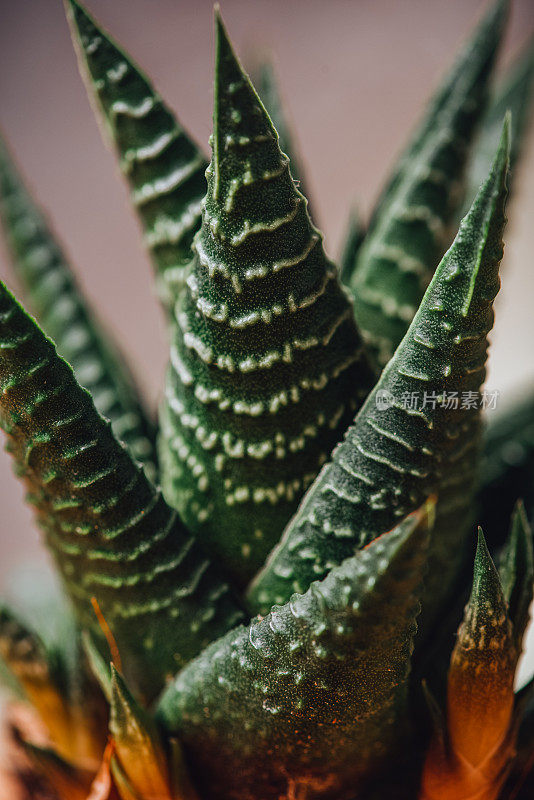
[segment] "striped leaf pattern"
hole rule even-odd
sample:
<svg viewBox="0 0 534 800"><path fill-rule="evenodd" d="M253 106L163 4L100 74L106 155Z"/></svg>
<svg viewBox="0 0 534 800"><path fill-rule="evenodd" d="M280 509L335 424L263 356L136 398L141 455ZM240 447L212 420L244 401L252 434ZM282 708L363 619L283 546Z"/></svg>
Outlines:
<svg viewBox="0 0 534 800"><path fill-rule="evenodd" d="M286 602L293 591L304 591L314 579L327 573L330 567L393 526L396 519L415 509L432 491L438 494L437 518L430 549L430 568L426 583L424 617L426 621L453 582L463 555L465 537L469 528L480 434L479 392L485 376L488 333L493 323L492 302L499 288L498 267L503 251L502 238L508 164L509 123L508 119L490 175L480 191L455 240L439 266L410 329L340 445L336 449L330 462L322 470L249 593L251 609L265 611L274 602ZM465 394L477 401L464 405Z"/></svg>
<svg viewBox="0 0 534 800"><path fill-rule="evenodd" d="M45 217L28 192L4 142L0 138L0 217L12 257L13 268L32 309L46 333L53 338L60 354L70 363L80 384L89 391L99 412L111 421L114 434L125 443L133 457L145 466L147 474L152 480L155 476L155 434L136 390L133 379L125 366L124 357L104 331L83 297L72 270Z"/></svg>
<svg viewBox="0 0 534 800"><path fill-rule="evenodd" d="M102 113L106 130L119 155L120 167L130 186L132 202L144 228L144 240L155 265L158 292L165 306L172 312L174 301L182 287L187 266L192 257L191 248L193 237L200 225L202 200L206 192L205 170L208 164L204 156L164 103L150 82L130 59L95 22L77 0L67 0L68 15L82 70L87 77L88 90Z"/></svg>
<svg viewBox="0 0 534 800"><path fill-rule="evenodd" d="M96 634L100 633L90 600L94 595L128 666L127 674L133 686L146 697L154 696L166 676L191 658L202 646L234 624L241 616L228 585L156 489L113 436L109 424L99 416L88 393L77 385L70 367L56 355L54 347L3 286L0 290L0 423L8 437L8 448L15 460L16 471L28 487L28 500L35 508L37 520L56 559L68 593L74 604L81 624Z"/></svg>
<svg viewBox="0 0 534 800"><path fill-rule="evenodd" d="M512 115L512 124L510 158L511 178L515 176L515 168L520 156L532 114L534 75L534 36L528 42L516 57L503 79L493 94L487 111L483 118L480 132L469 168L467 182L467 191L462 215L467 212L469 205L488 172L495 149L498 143L503 119L508 110Z"/></svg>
<svg viewBox="0 0 534 800"><path fill-rule="evenodd" d="M262 564L307 488L362 402L374 379L354 323L351 305L338 280L336 268L324 254L321 235L311 224L304 199L292 181L287 157L281 153L271 121L236 58L219 19L217 23L217 51L213 151L201 229L195 241L195 261L183 296L177 304L178 329L172 346L165 401L160 415L162 484L167 502L177 508L188 526L201 534L239 583L246 583Z"/></svg>
<svg viewBox="0 0 534 800"><path fill-rule="evenodd" d="M279 138L279 145L281 150L290 160L290 171L293 179L301 194L309 198L303 166L299 157L292 130L286 115L278 81L272 63L265 60L257 71L257 79L254 72L253 75L259 96L269 115Z"/></svg>
<svg viewBox="0 0 534 800"><path fill-rule="evenodd" d="M354 296L356 319L381 368L386 364L409 327L438 262L452 237L451 225L455 223L458 207L462 200L463 177L470 145L485 108L490 78L505 20L507 0L499 0L483 20L472 40L457 61L450 75L433 100L427 114L383 195L364 243L357 253L349 284Z"/></svg>

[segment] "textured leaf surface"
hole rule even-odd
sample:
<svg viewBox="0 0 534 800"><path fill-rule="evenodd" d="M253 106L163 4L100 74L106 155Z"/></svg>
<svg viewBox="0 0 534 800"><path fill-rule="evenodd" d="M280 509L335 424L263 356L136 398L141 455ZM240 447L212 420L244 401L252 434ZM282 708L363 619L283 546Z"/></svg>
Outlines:
<svg viewBox="0 0 534 800"><path fill-rule="evenodd" d="M533 599L534 581L534 566L533 537L532 530L528 522L523 504L519 502L514 510L510 534L499 565L499 570L504 596L508 605L508 612L513 625L514 639L517 652L521 652L523 637L529 621L529 610Z"/></svg>
<svg viewBox="0 0 534 800"><path fill-rule="evenodd" d="M494 800L498 796L505 774L506 763L513 755L512 719L514 699L513 685L517 655L511 621L507 613L507 604L499 578L483 537L480 532L475 562L473 588L451 659L448 679L446 747L437 739L430 748L423 774L421 800Z"/></svg>
<svg viewBox="0 0 534 800"><path fill-rule="evenodd" d="M460 189L470 144L485 107L488 81L491 74L505 18L506 2L499 0L482 22L468 46L461 54L448 78L431 103L429 110L394 175L375 215L364 243L358 251L350 282L354 297L356 319L380 366L385 365L406 332L439 260L451 238L450 225L454 222L461 199Z"/></svg>
<svg viewBox="0 0 534 800"><path fill-rule="evenodd" d="M292 130L286 115L278 81L272 63L265 61L257 71L257 79L255 83L259 96L269 115L279 138L279 145L281 150L290 160L289 168L293 179L300 191L305 197L310 198L306 186L305 175L301 161L299 157Z"/></svg>
<svg viewBox="0 0 534 800"><path fill-rule="evenodd" d="M28 499L32 503L83 626L100 633L90 602L93 595L115 636L132 684L147 696L158 690L165 676L198 652L204 644L231 627L240 616L228 586L197 543L121 445L114 438L109 425L98 414L88 394L78 386L68 365L56 355L53 345L16 302L4 286L0 290L0 423L8 436L8 448L16 461L16 470L29 489Z"/></svg>
<svg viewBox="0 0 534 800"><path fill-rule="evenodd" d="M513 178L515 174L515 168L519 158L532 114L534 71L534 40L532 37L512 64L503 80L495 92L482 122L480 135L475 147L468 173L466 199L463 213L467 212L469 205L485 178L491 164L493 154L498 143L504 115L510 109L512 116L510 163Z"/></svg>
<svg viewBox="0 0 534 800"><path fill-rule="evenodd" d="M197 778L211 798L262 798L335 796L360 782L369 769L394 749L405 729L403 718L406 696L406 684L419 604L417 599L426 553L429 507L412 515L395 529L331 571L323 581L314 583L304 595L294 595L286 606L275 606L266 618L254 620L249 627L240 627L213 644L181 672L165 692L159 706L158 718L168 732L180 735L196 769Z"/></svg>
<svg viewBox="0 0 534 800"><path fill-rule="evenodd" d="M479 441L480 417L479 391L484 380L487 349L486 337L493 324L492 302L499 288L498 265L503 253L502 238L508 157L508 127L507 123L491 173L462 224L455 241L442 260L406 336L344 438L308 492L279 545L252 586L249 597L253 610L267 610L272 602L286 602L293 591L305 591L311 581L392 526L433 492L438 494L437 518L432 538L429 575L426 582L427 616L449 589L462 557L466 533L469 529ZM475 406L462 402L470 391L477 401Z"/></svg>
<svg viewBox="0 0 534 800"><path fill-rule="evenodd" d="M90 392L100 413L111 421L115 435L126 444L134 458L143 463L150 477L155 475L154 431L146 416L132 378L124 364L124 358L98 324L81 293L72 270L45 217L26 189L5 144L0 140L0 216L12 256L13 268L32 309L46 333L54 339L59 352L71 365L80 384Z"/></svg>
<svg viewBox="0 0 534 800"><path fill-rule="evenodd" d="M213 152L201 230L195 241L195 261L183 296L177 304L178 331L172 348L161 420L162 485L168 502L177 508L192 531L197 529L241 584L254 575L277 540L301 497L368 392L373 379L353 317L352 307L338 280L336 269L324 253L321 234L310 224L305 199L296 189L270 120L236 58L219 19L217 23L217 42Z"/></svg>
<svg viewBox="0 0 534 800"><path fill-rule="evenodd" d="M207 166L205 157L181 126L149 81L126 54L111 39L76 0L66 0L68 15L83 71L87 74L88 92L94 97L103 116L106 130L120 157L120 167L130 186L132 202L140 218L144 231L144 238L155 265L161 299L171 309L177 295L182 287L187 266L192 257L191 248L193 237L200 225L202 199L206 192L205 170Z"/></svg>

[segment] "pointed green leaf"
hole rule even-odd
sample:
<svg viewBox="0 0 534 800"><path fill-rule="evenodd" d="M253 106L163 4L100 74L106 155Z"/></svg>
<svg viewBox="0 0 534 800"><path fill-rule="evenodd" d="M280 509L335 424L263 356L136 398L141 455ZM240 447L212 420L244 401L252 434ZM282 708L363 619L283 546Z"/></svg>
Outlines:
<svg viewBox="0 0 534 800"><path fill-rule="evenodd" d="M155 266L158 291L163 302L171 311L175 299L182 287L187 265L192 256L191 247L193 237L200 225L201 203L206 191L205 171L207 162L203 154L187 134L146 77L76 0L65 0L74 42L77 48L82 72L87 78L88 91L102 113L106 131L120 158L120 167L130 186L132 202L144 229L144 239Z"/></svg>
<svg viewBox="0 0 534 800"><path fill-rule="evenodd" d="M509 109L512 114L512 127L510 161L512 178L515 174L515 168L521 154L522 147L532 113L534 74L534 41L532 37L512 64L497 90L495 91L488 109L482 121L480 137L477 142L468 175L468 185L463 213L467 212L470 203L487 174L500 134L503 117Z"/></svg>
<svg viewBox="0 0 534 800"><path fill-rule="evenodd" d="M477 496L477 516L492 550L499 549L504 543L513 509L518 498L522 497L529 517L534 507L534 393L529 393L504 410L492 417L485 432L484 445L480 467L479 486Z"/></svg>
<svg viewBox="0 0 534 800"><path fill-rule="evenodd" d="M524 634L529 621L529 610L533 599L534 583L534 566L533 537L532 530L527 519L523 502L518 502L515 507L509 537L502 555L499 570L504 596L508 605L508 612L513 624L514 636L518 655L521 651Z"/></svg>
<svg viewBox="0 0 534 800"><path fill-rule="evenodd" d="M241 616L226 582L141 470L113 436L109 424L99 416L89 395L77 384L69 366L58 357L53 346L4 286L0 287L0 424L8 435L8 448L15 459L17 471L29 488L29 499L60 569L64 583L84 628L100 633L90 600L94 595L124 657L130 682L148 697L158 690L165 676L196 654L206 642L225 631Z"/></svg>
<svg viewBox="0 0 534 800"><path fill-rule="evenodd" d="M258 94L270 117L278 136L280 149L290 160L290 172L296 185L305 197L309 197L304 176L304 172L301 161L297 154L297 150L294 140L294 136L284 110L284 105L273 65L268 61L264 61L258 70L256 84Z"/></svg>
<svg viewBox="0 0 534 800"><path fill-rule="evenodd" d="M469 145L485 107L488 81L491 74L506 15L507 0L499 0L479 26L473 38L461 55L431 106L391 182L375 215L364 243L357 253L350 284L354 297L356 319L380 366L385 365L408 329L437 263L451 239L451 226L456 218Z"/></svg>
<svg viewBox="0 0 534 800"><path fill-rule="evenodd" d="M144 464L150 477L155 475L154 433L143 408L132 378L124 364L124 358L96 320L81 293L71 269L44 216L27 191L4 142L0 139L0 217L11 253L14 270L32 309L46 333L54 339L59 352L71 365L79 382L90 392L100 413L110 419L114 432L126 445L137 460Z"/></svg>
<svg viewBox="0 0 534 800"><path fill-rule="evenodd" d="M344 244L340 262L340 278L344 284L349 284L357 255L366 235L366 231L362 220L360 214L357 209L353 208L349 220L345 236Z"/></svg>
<svg viewBox="0 0 534 800"><path fill-rule="evenodd" d="M108 703L111 703L111 673L109 663L102 655L92 636L89 631L83 631L82 636L82 645L92 674L97 681Z"/></svg>
<svg viewBox="0 0 534 800"><path fill-rule="evenodd" d="M469 529L480 431L480 389L484 380L488 333L493 323L492 302L499 288L498 265L502 256L509 127L507 122L491 173L458 231L457 238L441 262L409 330L347 434L317 478L285 532L284 537L251 587L249 598L252 610L267 610L273 602L286 602L293 591L304 591L315 578L325 575L329 568L394 525L396 520L416 508L430 493L438 494L437 519L432 538L429 574L426 583L424 618L426 622L448 590L461 562L466 534Z"/></svg>
<svg viewBox="0 0 534 800"><path fill-rule="evenodd" d="M306 785L329 790L328 796L345 796L346 787L356 787L373 765L389 756L403 736L407 679L419 605L417 598L426 557L428 509L418 512L340 566L334 568L322 582L315 582L304 595L294 595L286 606L274 606L267 617L254 620L249 627L239 627L209 647L176 677L159 702L158 718L166 731L180 736L192 760L195 776L210 798L238 796L243 800L300 797Z"/></svg>
<svg viewBox="0 0 534 800"><path fill-rule="evenodd" d="M145 800L170 800L167 766L160 739L152 719L139 705L129 690L123 677L112 663L111 668L111 696L110 731L115 747L115 756L126 779L135 793Z"/></svg>
<svg viewBox="0 0 534 800"><path fill-rule="evenodd" d="M201 534L239 582L246 583L262 563L297 506L299 500L366 395L373 380L353 318L351 305L337 278L336 268L324 254L321 235L310 223L305 200L294 185L271 122L232 49L221 21L217 21L213 155L201 230L195 241L195 258L184 296L176 303L178 328L172 350L161 420L162 483L167 501L178 509L188 526Z"/></svg>

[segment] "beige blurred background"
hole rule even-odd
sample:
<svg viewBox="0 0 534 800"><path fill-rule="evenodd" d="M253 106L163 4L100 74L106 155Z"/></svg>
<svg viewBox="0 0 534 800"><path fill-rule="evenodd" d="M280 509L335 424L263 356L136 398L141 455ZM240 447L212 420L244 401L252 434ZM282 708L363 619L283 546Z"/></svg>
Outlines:
<svg viewBox="0 0 534 800"><path fill-rule="evenodd" d="M319 224L325 232L327 248L337 255L349 208L355 200L366 213L432 89L486 6L481 0L222 0L222 13L240 55L271 49L298 140ZM0 123L38 196L46 205L86 291L129 355L148 399L155 408L167 354L162 319L152 292L150 269L113 155L104 147L79 74L60 0L0 0ZM87 6L140 63L195 138L206 147L211 125L213 41L212 3L208 0L86 0ZM499 390L501 406L534 379L534 137L530 135L509 216L503 287L498 299L489 380L489 388ZM0 592L7 590L19 565L29 562L40 572L45 558L6 455L0 451ZM534 28L534 0L515 0L501 64L506 62ZM13 286L5 251L0 244L0 276Z"/></svg>

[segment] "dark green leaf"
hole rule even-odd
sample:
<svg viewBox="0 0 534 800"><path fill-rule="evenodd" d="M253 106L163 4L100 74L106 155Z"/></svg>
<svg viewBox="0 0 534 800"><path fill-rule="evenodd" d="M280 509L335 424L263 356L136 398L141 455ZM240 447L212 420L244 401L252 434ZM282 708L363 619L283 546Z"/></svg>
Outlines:
<svg viewBox="0 0 534 800"><path fill-rule="evenodd" d="M482 22L432 102L429 110L387 188L354 264L350 284L354 297L356 319L380 366L385 365L406 332L441 256L452 238L451 232L462 197L461 189L469 146L485 108L488 86L506 15L507 0L498 0Z"/></svg>
<svg viewBox="0 0 534 800"><path fill-rule="evenodd" d="M504 542L514 505L518 498L523 498L528 517L532 519L534 508L534 393L530 392L509 407L492 418L485 432L484 446L482 454L477 502L478 512L477 517L493 550L499 548Z"/></svg>
<svg viewBox="0 0 534 800"><path fill-rule="evenodd" d="M264 61L257 71L257 79L255 83L259 96L269 115L279 138L279 144L281 151L290 159L290 171L293 179L299 190L305 197L309 197L304 176L304 172L301 161L297 154L297 149L295 145L293 132L286 116L278 82L273 65L268 61ZM252 77L256 77L255 72Z"/></svg>
<svg viewBox="0 0 534 800"><path fill-rule="evenodd" d="M334 568L322 582L314 582L304 595L293 595L289 604L274 607L267 617L254 620L249 627L240 627L210 646L175 678L160 700L158 716L166 731L181 737L192 759L198 780L209 797L239 797L243 800L300 797L306 786L329 791L328 796L344 796L348 787L357 786L372 767L391 755L405 733L406 685L419 605L417 598L426 559L428 508L418 512L340 566Z"/></svg>
<svg viewBox="0 0 534 800"><path fill-rule="evenodd" d="M218 19L213 158L208 171L208 188L201 230L195 241L195 259L185 292L176 305L178 328L173 345L161 418L162 483L167 501L177 508L190 528L201 534L239 582L246 583L259 568L297 506L299 500L355 413L374 380L354 323L351 305L337 278L337 270L324 253L321 236L308 217L305 200L290 177L288 159L281 153L273 125L231 48L222 24Z"/></svg>
<svg viewBox="0 0 534 800"><path fill-rule="evenodd" d="M265 611L274 602L286 602L293 591L304 591L315 578L325 575L331 567L394 525L396 521L417 507L433 491L439 496L436 524L432 537L429 574L426 583L424 618L427 622L451 586L463 557L466 535L469 530L480 434L480 390L484 380L488 333L493 323L492 302L499 288L498 267L502 255L509 130L507 122L490 175L480 191L455 240L441 262L409 330L347 434L306 495L298 511L248 594L252 609Z"/></svg>
<svg viewBox="0 0 534 800"><path fill-rule="evenodd" d="M37 515L83 627L100 634L90 600L94 596L116 639L132 684L148 697L157 691L167 674L196 654L204 644L234 625L240 614L228 586L197 543L114 436L108 423L99 416L88 393L79 387L69 366L58 357L52 344L3 286L0 291L0 424L8 435L8 448L14 457L18 474L24 479Z"/></svg>
<svg viewBox="0 0 534 800"><path fill-rule="evenodd" d="M519 655L521 651L524 634L529 621L529 610L533 599L534 581L534 559L532 530L526 517L525 509L522 502L518 502L514 510L510 533L500 562L499 569L504 594L508 607L508 612L513 625L515 643Z"/></svg>
<svg viewBox="0 0 534 800"><path fill-rule="evenodd" d="M467 212L469 205L485 177L491 164L493 154L498 143L504 115L509 109L512 114L510 165L513 179L515 172L515 167L519 159L532 112L534 72L534 41L532 38L515 59L502 82L495 92L482 122L480 136L477 142L468 175L468 185L463 213Z"/></svg>
<svg viewBox="0 0 534 800"><path fill-rule="evenodd" d="M147 418L132 378L125 366L124 358L96 320L81 293L71 269L45 217L26 189L5 144L0 138L0 215L12 256L13 268L32 309L46 333L54 340L59 352L71 365L80 384L90 392L100 413L111 421L114 432L126 445L135 459L144 464L150 477L155 477L154 431Z"/></svg>
<svg viewBox="0 0 534 800"><path fill-rule="evenodd" d="M144 238L155 265L158 291L164 303L171 312L175 299L182 287L188 263L192 258L191 247L193 237L200 225L201 203L206 191L205 171L207 162L203 154L180 125L147 78L76 0L66 0L73 37L79 53L82 72L87 75L88 89L102 113L106 130L120 157L120 167L130 186L132 202L140 218L144 231Z"/></svg>

